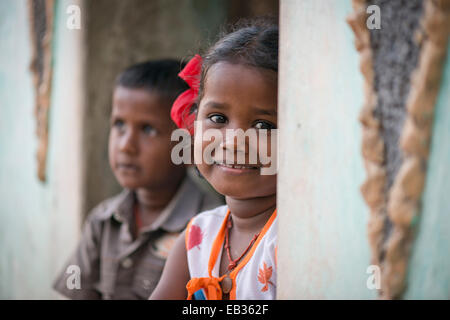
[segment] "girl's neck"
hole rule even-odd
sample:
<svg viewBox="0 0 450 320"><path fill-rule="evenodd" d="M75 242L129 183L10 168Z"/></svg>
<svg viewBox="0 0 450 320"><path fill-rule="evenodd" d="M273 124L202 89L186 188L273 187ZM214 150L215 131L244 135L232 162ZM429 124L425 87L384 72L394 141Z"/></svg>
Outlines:
<svg viewBox="0 0 450 320"><path fill-rule="evenodd" d="M243 200L226 197L227 204L232 216L234 229L235 228L240 231L251 232L259 231L265 224L276 208L276 194L265 197Z"/></svg>

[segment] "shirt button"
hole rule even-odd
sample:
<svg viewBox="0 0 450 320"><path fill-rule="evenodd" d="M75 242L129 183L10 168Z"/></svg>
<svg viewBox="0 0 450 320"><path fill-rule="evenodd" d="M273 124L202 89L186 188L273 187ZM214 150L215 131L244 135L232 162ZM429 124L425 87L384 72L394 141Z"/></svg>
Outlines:
<svg viewBox="0 0 450 320"><path fill-rule="evenodd" d="M122 220L118 212L115 212L113 216L114 216L114 217L117 221L122 222Z"/></svg>
<svg viewBox="0 0 450 320"><path fill-rule="evenodd" d="M132 267L133 263L134 262L130 259L132 258L127 258L123 260L121 264L123 268L129 269L128 268Z"/></svg>

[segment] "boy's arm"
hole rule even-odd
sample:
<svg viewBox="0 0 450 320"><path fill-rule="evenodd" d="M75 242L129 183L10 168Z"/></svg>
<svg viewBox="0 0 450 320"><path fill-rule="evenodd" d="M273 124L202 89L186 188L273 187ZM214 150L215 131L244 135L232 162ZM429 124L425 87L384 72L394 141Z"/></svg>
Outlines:
<svg viewBox="0 0 450 320"><path fill-rule="evenodd" d="M84 226L81 239L74 254L71 257L59 275L54 283L53 288L59 293L70 299L101 299L101 295L98 289L99 279L100 256L99 251L100 226L98 220L96 224L93 218L93 212L88 217Z"/></svg>
<svg viewBox="0 0 450 320"><path fill-rule="evenodd" d="M174 246L170 252L160 279L158 284L149 299L152 300L180 300L187 299L187 294L186 285L190 279L187 261L187 256L185 242L185 230L178 237Z"/></svg>

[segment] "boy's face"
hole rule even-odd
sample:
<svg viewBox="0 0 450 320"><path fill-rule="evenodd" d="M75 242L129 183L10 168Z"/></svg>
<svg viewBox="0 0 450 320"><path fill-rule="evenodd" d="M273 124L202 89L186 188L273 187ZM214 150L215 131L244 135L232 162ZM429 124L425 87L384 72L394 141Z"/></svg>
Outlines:
<svg viewBox="0 0 450 320"><path fill-rule="evenodd" d="M171 184L175 178L174 170L180 170L179 166L174 165L170 158L171 150L173 144L170 139L172 131L175 127L170 118L170 104L156 92L151 92L144 89L135 89L118 86L114 89L111 119L111 127L109 139L109 157L110 165L118 181L122 187L132 189L145 188L149 189L162 187Z"/></svg>

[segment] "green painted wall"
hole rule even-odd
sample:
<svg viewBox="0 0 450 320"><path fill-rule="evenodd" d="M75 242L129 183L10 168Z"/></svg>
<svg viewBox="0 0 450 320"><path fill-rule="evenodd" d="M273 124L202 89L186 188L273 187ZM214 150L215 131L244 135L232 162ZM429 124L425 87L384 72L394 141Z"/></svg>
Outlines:
<svg viewBox="0 0 450 320"><path fill-rule="evenodd" d="M408 278L408 287L404 296L408 299L450 299L450 203L449 199L450 181L450 47L448 47L446 63L442 79L440 91L435 109L432 142L425 187L422 199L422 209L418 226L416 238L410 260Z"/></svg>
<svg viewBox="0 0 450 320"><path fill-rule="evenodd" d="M37 165L36 161L37 139L35 132L36 124L34 116L34 93L31 74L28 68L31 57L30 40L26 0L2 0L0 4L0 73L0 299L43 299L56 297L51 289L51 282L73 247L78 236L80 214L79 209L79 172L77 155L80 151L77 127L82 102L75 97L80 96L78 81L79 57L76 44L80 35L69 31L65 26L66 17L65 12L68 1L58 1L55 23L54 48L54 86L49 124L49 149L47 167L47 183L41 183L37 178Z"/></svg>
<svg viewBox="0 0 450 320"><path fill-rule="evenodd" d="M368 211L358 189L366 177L361 154L361 128L357 119L363 102L363 80L359 68L359 56L354 47L354 36L345 19L352 10L350 1L306 0L282 0L280 9L281 33L279 87L279 106L280 150L278 190L279 222L279 262L278 299L354 299L370 299L376 297L376 292L367 288L366 283L368 275L366 271L370 263L370 254L367 236Z"/></svg>
<svg viewBox="0 0 450 320"><path fill-rule="evenodd" d="M373 299L377 297L376 291L367 288L366 283L369 276L366 271L370 263L370 253L367 237L368 210L362 199L359 189L366 176L361 155L361 128L357 119L363 103L363 84L359 66L359 57L354 47L354 36L344 19L352 10L350 1L307 0L303 1L283 0L281 4L280 90L279 104L280 111L280 149L278 197L280 219L279 230L279 262L278 297L282 299L337 298ZM432 142L425 188L422 199L422 208L410 259L405 299L450 299L450 203L448 199L450 183L450 54L449 50L436 107Z"/></svg>

